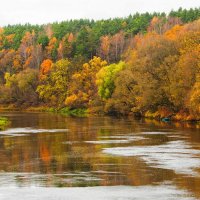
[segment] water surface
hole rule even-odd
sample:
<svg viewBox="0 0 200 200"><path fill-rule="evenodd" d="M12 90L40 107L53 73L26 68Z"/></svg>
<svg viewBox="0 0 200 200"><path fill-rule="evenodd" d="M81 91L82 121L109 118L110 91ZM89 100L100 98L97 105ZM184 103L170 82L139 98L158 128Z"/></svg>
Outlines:
<svg viewBox="0 0 200 200"><path fill-rule="evenodd" d="M4 200L39 199L49 200L54 199L112 199L190 199L200 199L200 130L198 125L194 124L173 124L142 120L138 121L128 118L91 117L83 118L68 117L54 114L44 113L17 113L1 113L2 116L8 117L11 121L11 125L7 130L0 132L0 199Z"/></svg>

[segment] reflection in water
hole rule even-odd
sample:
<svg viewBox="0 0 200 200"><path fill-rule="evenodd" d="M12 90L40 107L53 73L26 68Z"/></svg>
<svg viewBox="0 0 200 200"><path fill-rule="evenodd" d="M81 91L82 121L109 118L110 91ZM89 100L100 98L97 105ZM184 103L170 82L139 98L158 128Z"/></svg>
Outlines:
<svg viewBox="0 0 200 200"><path fill-rule="evenodd" d="M125 143L129 143L133 141L139 141L145 139L144 137L138 136L132 136L128 135L130 136L126 135L128 136L103 136L98 138L102 140L94 141L85 141L86 143L97 144L114 144Z"/></svg>
<svg viewBox="0 0 200 200"><path fill-rule="evenodd" d="M17 136L22 136L26 135L21 133L27 133L25 134L32 133L51 133L66 132L69 130L65 129L35 129L28 127L26 128L12 128L4 131L0 131L0 135L3 136L1 135Z"/></svg>
<svg viewBox="0 0 200 200"><path fill-rule="evenodd" d="M200 198L200 138L199 129L191 125L192 126L186 128L164 123L156 124L151 121L146 122L129 119L120 119L104 117L78 118L72 118L54 114L37 113L33 114L23 113L4 113L0 114L9 117L12 123L10 129L0 133L0 194L4 194L4 187L38 187L36 192L40 191L39 187L51 187L44 189L56 197L58 190L52 187L72 187L93 186L94 188L88 188L88 197L97 192L101 198L107 187L98 190L96 186L116 186L108 189L108 197L98 199L114 199L115 192L122 199L137 199L138 195L144 199L147 192L150 199L159 199L158 193L161 189L167 200L171 196L181 199L192 199L193 194L196 198ZM19 189L12 189L11 194L17 193ZM77 189L80 193L84 193L85 189ZM119 185L128 185L133 187L119 187ZM68 188L69 193L73 191L73 188ZM29 191L31 196L31 192L28 188L22 191ZM169 184L163 186L166 182Z"/></svg>

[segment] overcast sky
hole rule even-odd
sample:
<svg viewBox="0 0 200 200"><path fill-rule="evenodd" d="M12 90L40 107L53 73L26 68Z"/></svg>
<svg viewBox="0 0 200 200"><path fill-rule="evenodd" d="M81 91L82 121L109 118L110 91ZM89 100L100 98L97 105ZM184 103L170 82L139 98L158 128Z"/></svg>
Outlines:
<svg viewBox="0 0 200 200"><path fill-rule="evenodd" d="M188 8L200 7L200 0L1 0L0 13L0 26L9 24L24 23L28 22L32 24L40 23L39 24L58 21L61 21L69 19L78 19L82 18L97 19L104 19L116 17L122 17L127 16L136 12L144 12L163 11L168 12L172 9L178 9L179 7Z"/></svg>

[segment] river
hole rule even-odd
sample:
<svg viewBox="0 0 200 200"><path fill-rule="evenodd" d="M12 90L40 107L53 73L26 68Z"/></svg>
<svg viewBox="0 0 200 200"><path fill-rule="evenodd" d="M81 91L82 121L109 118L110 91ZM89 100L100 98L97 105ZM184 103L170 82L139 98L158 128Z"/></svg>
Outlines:
<svg viewBox="0 0 200 200"><path fill-rule="evenodd" d="M154 200L161 199L181 199L186 200L200 199L200 127L196 124L164 123L148 120L135 120L131 118L89 117L80 118L63 116L58 114L44 113L31 113L9 112L0 114L0 115L8 117L11 122L10 126L4 131L0 131L0 200L65 200L77 200L81 199L86 200L125 200L150 199Z"/></svg>

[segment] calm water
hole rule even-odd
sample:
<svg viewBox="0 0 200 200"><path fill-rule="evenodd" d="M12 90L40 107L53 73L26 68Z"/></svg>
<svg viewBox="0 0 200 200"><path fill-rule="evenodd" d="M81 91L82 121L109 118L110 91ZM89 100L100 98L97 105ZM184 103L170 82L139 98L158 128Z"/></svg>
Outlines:
<svg viewBox="0 0 200 200"><path fill-rule="evenodd" d="M2 116L8 117L11 121L10 127L6 130L0 133L0 200L19 200L23 199L38 200L61 200L70 199L97 200L101 199L105 200L138 199L200 199L200 130L198 125L192 124L177 124L160 123L152 121L136 121L132 119L121 119L105 117L97 117L81 118L65 117L60 115L43 113L14 113L1 113Z"/></svg>

